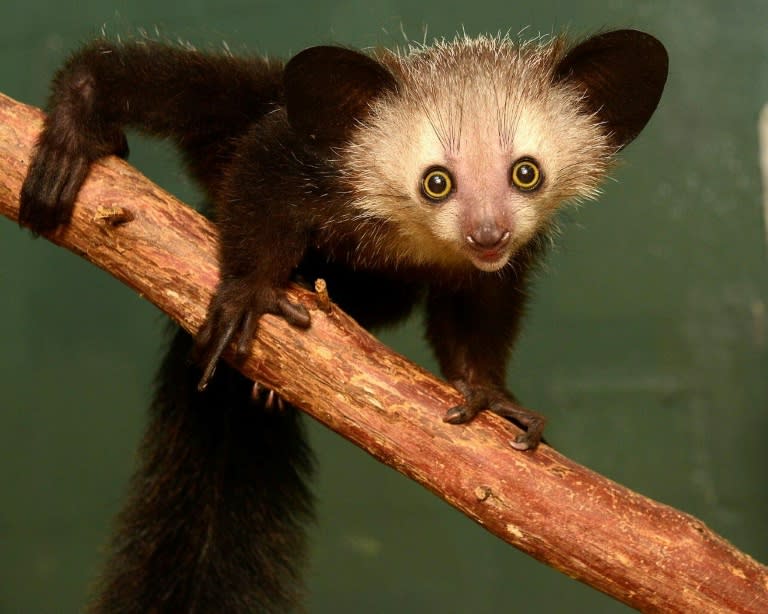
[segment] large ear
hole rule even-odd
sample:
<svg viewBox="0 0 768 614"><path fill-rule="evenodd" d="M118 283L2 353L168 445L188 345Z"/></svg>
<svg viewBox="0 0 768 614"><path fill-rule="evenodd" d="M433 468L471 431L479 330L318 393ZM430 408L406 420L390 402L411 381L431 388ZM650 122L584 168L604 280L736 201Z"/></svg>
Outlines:
<svg viewBox="0 0 768 614"><path fill-rule="evenodd" d="M668 68L668 57L664 46L651 35L636 30L619 30L601 34L588 39L570 50L557 67L554 79L575 82L584 89L588 108L599 116L611 134L612 143L619 149L631 142L643 128L656 108L666 81Z"/></svg>
<svg viewBox="0 0 768 614"><path fill-rule="evenodd" d="M329 46L317 46L305 50L296 55L285 65L284 80L287 113L289 122L298 133L323 144L331 144L341 141L357 121L366 115L371 101L377 96L396 89L396 81L389 71L381 64L368 56L345 48Z"/></svg>

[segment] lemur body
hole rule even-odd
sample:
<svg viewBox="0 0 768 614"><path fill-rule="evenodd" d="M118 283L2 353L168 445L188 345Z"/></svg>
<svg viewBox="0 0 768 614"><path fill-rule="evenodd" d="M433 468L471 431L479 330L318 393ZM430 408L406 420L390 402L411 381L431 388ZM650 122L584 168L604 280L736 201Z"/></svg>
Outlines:
<svg viewBox="0 0 768 614"><path fill-rule="evenodd" d="M93 161L109 154L127 155L125 126L174 140L210 200L221 236L221 282L196 343L197 365L186 362L193 341L179 332L161 371L151 420L130 499L122 515L95 612L285 612L296 603L304 524L312 509L306 483L312 465L293 408L270 414L264 397L253 399L251 384L218 359L231 341L244 354L264 313L276 313L300 328L311 325L308 311L284 297L288 280L325 278L332 298L367 328L398 321L426 296L427 334L444 374L467 399L445 415L448 422L465 423L485 408L508 417L527 429L512 444L522 450L537 448L544 425L543 417L519 405L504 388L507 359L519 327L530 269L541 255L555 212L566 202L594 197L616 154L639 133L655 109L666 79L667 57L662 45L648 34L628 30L603 33L570 48L563 38L521 44L504 37L461 38L399 53L384 52L374 56L336 47L312 47L286 63L208 54L147 41L119 45L98 40L74 55L55 78L49 114L22 191L20 222L41 233L68 221L76 195Z"/></svg>

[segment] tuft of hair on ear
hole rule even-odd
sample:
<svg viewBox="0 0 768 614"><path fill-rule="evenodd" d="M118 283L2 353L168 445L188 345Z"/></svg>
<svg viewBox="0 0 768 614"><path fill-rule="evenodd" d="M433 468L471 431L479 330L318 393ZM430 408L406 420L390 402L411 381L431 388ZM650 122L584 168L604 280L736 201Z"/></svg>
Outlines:
<svg viewBox="0 0 768 614"><path fill-rule="evenodd" d="M305 138L320 145L332 145L341 142L357 122L368 114L371 102L383 93L396 91L397 85L394 77L383 65L365 54L342 47L328 46L317 46L306 49L295 56L285 65L284 80L287 116L290 124L295 131Z"/></svg>
<svg viewBox="0 0 768 614"><path fill-rule="evenodd" d="M668 55L662 43L649 34L634 30L616 30L594 36L582 42L567 52L556 68L554 75L555 81L569 81L584 91L586 108L597 115L604 124L612 143L619 151L635 138L647 123L657 106L666 82L668 71Z"/></svg>

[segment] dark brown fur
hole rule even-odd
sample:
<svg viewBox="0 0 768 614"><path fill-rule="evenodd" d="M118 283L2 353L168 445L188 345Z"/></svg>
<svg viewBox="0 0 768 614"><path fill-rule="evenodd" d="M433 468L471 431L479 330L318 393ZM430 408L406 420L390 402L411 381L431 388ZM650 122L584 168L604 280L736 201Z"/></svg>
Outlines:
<svg viewBox="0 0 768 614"><path fill-rule="evenodd" d="M93 161L108 154L126 155L125 126L173 140L210 200L221 236L221 283L196 344L199 367L186 361L193 342L179 332L160 372L151 417L131 495L120 520L94 612L286 612L295 605L304 543L303 524L311 515L311 498L304 482L312 466L293 407L281 413L269 412L264 397L252 399L252 385L226 364L215 368L223 348L232 340L245 353L263 313L277 313L301 328L310 324L306 309L288 302L283 293L289 280L326 279L331 298L368 328L398 321L425 297L428 335L445 376L465 394L466 402L446 414L448 422L463 423L487 408L528 427L515 446L534 449L540 440L544 418L519 406L504 388L507 359L520 325L529 273L543 247L547 223L512 254L506 266L491 273L448 259L422 262L401 259L398 251L387 247L404 241L393 218L353 212L356 187L340 155L375 103L397 99L403 84L385 65L354 51L324 46L305 51L285 65L260 59L208 54L147 41L124 44L96 41L74 55L55 78L48 117L21 194L20 223L42 233L67 222L77 193ZM597 113L603 150L619 149L636 136L654 110L666 77L666 54L655 38L624 30L595 37L554 61L539 77L584 93L580 114Z"/></svg>

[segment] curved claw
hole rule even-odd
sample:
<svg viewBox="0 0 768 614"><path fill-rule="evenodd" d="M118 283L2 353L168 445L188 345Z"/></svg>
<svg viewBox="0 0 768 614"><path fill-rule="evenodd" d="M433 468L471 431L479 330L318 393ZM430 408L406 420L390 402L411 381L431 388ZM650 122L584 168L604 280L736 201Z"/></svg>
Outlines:
<svg viewBox="0 0 768 614"><path fill-rule="evenodd" d="M542 438L542 434L541 430L533 434L530 430L519 435L513 440L509 442L510 446L515 449L522 451L535 449L541 442ZM543 424L541 428L543 431Z"/></svg>
<svg viewBox="0 0 768 614"><path fill-rule="evenodd" d="M509 443L512 447L519 450L534 450L541 441L546 419L541 415L520 405L504 391L491 386L475 385L470 385L463 382L455 382L456 386L465 397L465 403L454 407L448 410L443 419L446 423L461 424L471 421L479 412L486 410L510 419L525 428L526 432L522 433Z"/></svg>
<svg viewBox="0 0 768 614"><path fill-rule="evenodd" d="M486 408L482 406L474 406L468 402L462 405L455 406L448 410L444 416L442 421L452 424L462 424L470 421L481 411Z"/></svg>
<svg viewBox="0 0 768 614"><path fill-rule="evenodd" d="M213 376L217 365L224 351L236 332L238 322L232 319L225 327L223 333L216 337L212 337L212 331L207 329L209 328L207 322L200 336L207 338L213 343L212 347L206 343L205 347L205 351L201 353L200 360L203 367L203 373L197 387L198 391L202 392L207 386L210 380Z"/></svg>
<svg viewBox="0 0 768 614"><path fill-rule="evenodd" d="M254 311L249 311L244 314L240 328L240 332L236 347L236 352L237 356L244 356L248 351L252 340L257 328L259 317L252 312Z"/></svg>
<svg viewBox="0 0 768 614"><path fill-rule="evenodd" d="M264 313L269 313L282 317L291 325L300 328L308 328L311 323L311 318L309 313L303 305L290 301L281 293L275 300L273 305L264 309ZM236 350L237 356L242 356L248 353L251 342L255 334L261 314L252 308L243 314Z"/></svg>
<svg viewBox="0 0 768 614"><path fill-rule="evenodd" d="M311 322L311 318L307 309L302 304L291 302L285 295L281 295L276 299L276 304L278 313L275 315L281 315L290 325L300 328L308 328Z"/></svg>
<svg viewBox="0 0 768 614"><path fill-rule="evenodd" d="M199 391L204 390L213 376L218 362L229 344L234 340L236 356L241 357L247 355L252 340L256 332L260 318L265 313L281 316L291 325L306 329L311 323L310 315L305 306L289 301L282 290L245 287L241 280L230 280L222 282L210 305L206 321L198 333L195 359L204 370L197 387Z"/></svg>

